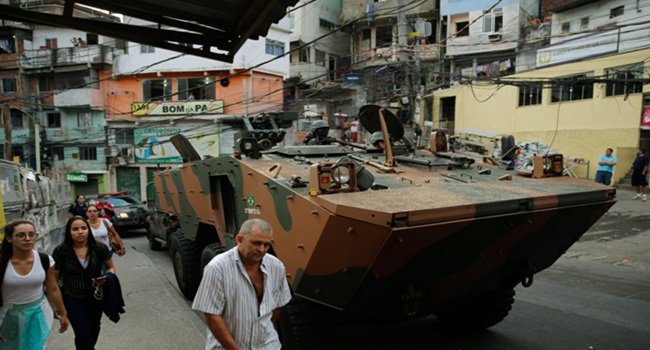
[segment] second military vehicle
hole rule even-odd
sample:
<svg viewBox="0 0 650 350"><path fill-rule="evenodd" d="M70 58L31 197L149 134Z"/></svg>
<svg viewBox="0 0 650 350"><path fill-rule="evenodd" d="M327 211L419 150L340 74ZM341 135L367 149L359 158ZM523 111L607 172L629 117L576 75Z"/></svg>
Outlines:
<svg viewBox="0 0 650 350"><path fill-rule="evenodd" d="M482 329L498 323L508 314L514 299L514 286L531 286L534 274L550 266L615 203L615 189L594 182L562 176L562 155L539 155L532 171L509 170L507 161L488 157L476 158L442 151L416 151L398 141L404 136L399 120L391 113L377 106L365 106L360 112L360 121L369 132L381 131L386 141L385 151L333 145L271 147L277 143L281 128L290 125L295 117L280 113L251 117L228 117L224 121L240 130L235 155L201 158L182 136L175 137L174 142L186 162L180 167L157 172L154 176L157 218L150 224L152 246L159 249L162 242L168 242L178 285L187 298L193 298L201 279L202 267L215 256L236 245L234 238L242 222L250 218L262 218L270 222L274 230L274 243L270 252L284 263L294 299L283 311L279 325L284 348L318 349L320 331L330 323L409 319L434 314L444 323Z"/></svg>

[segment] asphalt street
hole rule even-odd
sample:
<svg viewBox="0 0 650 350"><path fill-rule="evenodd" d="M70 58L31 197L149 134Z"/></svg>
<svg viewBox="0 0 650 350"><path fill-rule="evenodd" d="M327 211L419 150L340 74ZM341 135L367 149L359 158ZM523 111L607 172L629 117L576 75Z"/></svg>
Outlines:
<svg viewBox="0 0 650 350"><path fill-rule="evenodd" d="M488 330L476 333L456 332L443 328L431 317L394 325L367 324L352 328L336 329L324 340L327 347L339 349L592 349L650 349L650 255L647 251L650 246L650 202L631 201L633 192L618 191L619 202L552 267L536 275L532 288L516 287L516 300L510 314L504 321ZM190 302L184 299L177 288L171 262L166 251L150 251L143 231L134 231L125 235L124 240L129 248L125 257L115 257L117 272L121 280L126 304L126 312L116 325L104 317L97 349L203 349L206 330L201 315L190 310ZM74 349L73 333L71 329L62 335L53 330L47 345L48 349Z"/></svg>

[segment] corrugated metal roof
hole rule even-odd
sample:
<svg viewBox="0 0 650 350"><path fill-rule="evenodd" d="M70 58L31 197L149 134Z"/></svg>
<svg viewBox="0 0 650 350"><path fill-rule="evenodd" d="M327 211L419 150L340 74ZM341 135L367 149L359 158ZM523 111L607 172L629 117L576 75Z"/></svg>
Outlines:
<svg viewBox="0 0 650 350"><path fill-rule="evenodd" d="M62 14L54 14L42 12L43 6L28 6L33 2L28 2L20 7L0 5L0 18L23 22L72 28L130 41L228 62L232 62L235 54L247 39L256 39L267 34L272 23L276 23L284 17L288 6L294 6L299 0L191 0L183 1L161 0L132 0L126 1L104 0L48 1L38 1L40 5L62 7ZM148 21L156 25L147 27L106 21L106 16L95 18L80 18L73 15L75 5L84 5L115 13Z"/></svg>

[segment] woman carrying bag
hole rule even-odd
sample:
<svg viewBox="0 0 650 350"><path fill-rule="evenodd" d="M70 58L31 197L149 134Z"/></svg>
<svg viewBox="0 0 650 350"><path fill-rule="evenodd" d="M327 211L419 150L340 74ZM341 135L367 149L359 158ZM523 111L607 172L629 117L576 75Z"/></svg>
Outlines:
<svg viewBox="0 0 650 350"><path fill-rule="evenodd" d="M110 257L109 249L103 244L97 242L90 231L90 226L85 218L78 216L74 216L68 220L65 229L64 242L55 248L53 255L55 262L55 276L59 283L70 322L75 334L75 344L77 349L94 349L98 339L103 309L103 286L111 274L115 275L115 268ZM102 265L106 265L107 275L102 275Z"/></svg>
<svg viewBox="0 0 650 350"><path fill-rule="evenodd" d="M60 320L60 333L65 332L69 323L59 287L55 276L54 262L51 257L46 254L40 253L33 249L37 237L35 225L31 221L23 219L14 219L8 223L4 229L5 235L0 250L0 349L43 349L52 326L54 317ZM44 294L43 283L47 286L47 300Z"/></svg>
<svg viewBox="0 0 650 350"><path fill-rule="evenodd" d="M110 221L99 217L99 209L94 205L89 205L86 212L92 233L96 240L106 245L111 253L111 258L113 253L123 256L125 253L125 247L121 238Z"/></svg>

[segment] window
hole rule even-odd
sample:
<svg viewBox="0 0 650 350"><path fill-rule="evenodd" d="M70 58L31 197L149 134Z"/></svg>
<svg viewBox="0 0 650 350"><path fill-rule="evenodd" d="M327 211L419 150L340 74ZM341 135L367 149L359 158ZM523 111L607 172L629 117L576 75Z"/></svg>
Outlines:
<svg viewBox="0 0 650 350"><path fill-rule="evenodd" d="M469 36L469 21L465 21L461 22L456 22L456 37L462 37Z"/></svg>
<svg viewBox="0 0 650 350"><path fill-rule="evenodd" d="M299 62L303 62L307 63L310 62L310 48L308 47L304 47L306 48L301 48L299 51L299 55L300 57Z"/></svg>
<svg viewBox="0 0 650 350"><path fill-rule="evenodd" d="M620 16L624 14L624 7L625 6L621 5L610 10L610 14L609 19L614 18Z"/></svg>
<svg viewBox="0 0 650 350"><path fill-rule="evenodd" d="M79 159L82 160L97 160L97 151L96 147L80 147L79 150Z"/></svg>
<svg viewBox="0 0 650 350"><path fill-rule="evenodd" d="M377 48L390 46L392 44L393 40L393 26L379 26L381 27L376 27L376 44Z"/></svg>
<svg viewBox="0 0 650 350"><path fill-rule="evenodd" d="M3 36L0 36L0 54L7 54L14 53L16 52L15 47L15 40L13 36L7 35Z"/></svg>
<svg viewBox="0 0 650 350"><path fill-rule="evenodd" d="M265 51L267 55L268 54L276 56L280 56L284 54L284 52L285 44L282 42L269 39L266 39L266 47Z"/></svg>
<svg viewBox="0 0 650 350"><path fill-rule="evenodd" d="M324 51L319 50L315 50L315 64L321 66L325 66L325 57L326 55Z"/></svg>
<svg viewBox="0 0 650 350"><path fill-rule="evenodd" d="M593 73L586 74L577 75L556 80L552 86L552 102L559 102L580 100L587 99L591 99L593 96L593 82L585 80L593 78Z"/></svg>
<svg viewBox="0 0 650 350"><path fill-rule="evenodd" d="M17 91L17 85L16 78L3 78L2 81L2 93L6 94L9 93L16 93Z"/></svg>
<svg viewBox="0 0 650 350"><path fill-rule="evenodd" d="M202 77L200 78L181 78L177 79L178 87L178 100L180 101L188 99L191 92L195 100L214 100L216 96L215 80L214 77Z"/></svg>
<svg viewBox="0 0 650 350"><path fill-rule="evenodd" d="M526 106L537 105L541 104L542 98L542 92L543 88L542 84L532 84L519 87L519 99L518 106Z"/></svg>
<svg viewBox="0 0 650 350"><path fill-rule="evenodd" d="M146 101L161 101L170 100L172 92L171 85L171 79L150 79L148 80L143 80L143 99Z"/></svg>
<svg viewBox="0 0 650 350"><path fill-rule="evenodd" d="M148 53L154 53L155 51L155 47L146 45L140 45L140 52L145 54Z"/></svg>
<svg viewBox="0 0 650 350"><path fill-rule="evenodd" d="M589 17L582 17L580 23L581 23L580 26L581 30L585 30L589 29L589 21L590 23Z"/></svg>
<svg viewBox="0 0 650 350"><path fill-rule="evenodd" d="M62 147L49 147L48 150L48 156L53 160L56 155L58 158L58 160L63 160L64 158L64 148Z"/></svg>
<svg viewBox="0 0 650 350"><path fill-rule="evenodd" d="M562 23L561 28L561 32L562 34L566 34L570 33L571 26L570 22L564 22L566 23Z"/></svg>
<svg viewBox="0 0 650 350"><path fill-rule="evenodd" d="M23 128L24 126L23 118L23 114L20 110L12 109L11 109L10 113L11 123L12 127L17 128Z"/></svg>
<svg viewBox="0 0 650 350"><path fill-rule="evenodd" d="M88 33L90 34L86 34L86 39L87 45L97 45L98 43L98 35L96 34Z"/></svg>
<svg viewBox="0 0 650 350"><path fill-rule="evenodd" d="M331 31L336 29L336 24L332 22L328 21L324 19L320 18L320 27Z"/></svg>
<svg viewBox="0 0 650 350"><path fill-rule="evenodd" d="M47 123L48 127L53 128L60 128L61 126L61 115L62 114L54 112L56 113L47 113Z"/></svg>
<svg viewBox="0 0 650 350"><path fill-rule="evenodd" d="M57 38L48 38L50 39L46 39L46 48L50 49L54 49L58 48L58 45Z"/></svg>
<svg viewBox="0 0 650 350"><path fill-rule="evenodd" d="M294 29L295 25L295 17L293 13L291 13L290 15L289 13L290 25L290 29Z"/></svg>
<svg viewBox="0 0 650 350"><path fill-rule="evenodd" d="M483 21L483 33L487 33L496 32L501 30L503 25L503 8L496 8L491 11L484 14Z"/></svg>
<svg viewBox="0 0 650 350"><path fill-rule="evenodd" d="M629 81L627 80L643 79L644 67L643 63L626 66L609 69L607 69L607 77L608 81L606 85L606 96L626 95L636 93L641 93L643 89L643 83L639 81Z"/></svg>
<svg viewBox="0 0 650 350"><path fill-rule="evenodd" d="M113 129L114 144L126 144L133 145L134 143L134 129L130 128L127 128L123 129Z"/></svg>
<svg viewBox="0 0 650 350"><path fill-rule="evenodd" d="M92 122L92 113L90 112L79 112L77 113L78 119L78 127L83 128L85 128L92 127L93 123Z"/></svg>
<svg viewBox="0 0 650 350"><path fill-rule="evenodd" d="M55 85L54 78L51 76L42 76L38 78L39 90L41 92L49 92L55 90Z"/></svg>

